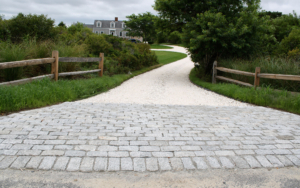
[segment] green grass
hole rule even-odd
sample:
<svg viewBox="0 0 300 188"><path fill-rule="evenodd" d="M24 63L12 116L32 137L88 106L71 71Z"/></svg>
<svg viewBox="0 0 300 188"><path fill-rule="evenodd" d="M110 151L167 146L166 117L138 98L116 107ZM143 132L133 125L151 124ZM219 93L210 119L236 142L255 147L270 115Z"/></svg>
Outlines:
<svg viewBox="0 0 300 188"><path fill-rule="evenodd" d="M61 80L54 82L49 79L45 79L26 84L15 86L0 86L0 113L5 113L14 112L22 110L42 107L68 101L73 101L90 97L106 91L119 85L123 82L135 76L164 65L183 58L187 56L184 54L173 52L159 52L159 51L155 53L158 55L159 64L136 71L132 72L132 75L126 74L121 74L110 76L97 77L88 79L72 80Z"/></svg>
<svg viewBox="0 0 300 188"><path fill-rule="evenodd" d="M253 88L249 88L238 86L239 85L225 83L213 84L204 81L197 77L197 72L193 68L189 77L192 82L197 85L215 92L229 97L237 100L257 105L262 106L269 107L286 111L298 114L300 114L300 94L296 95L286 91L276 91L268 87L257 90Z"/></svg>
<svg viewBox="0 0 300 188"><path fill-rule="evenodd" d="M150 47L151 45L151 49L173 49L173 47L170 47L158 44L151 44Z"/></svg>
<svg viewBox="0 0 300 188"><path fill-rule="evenodd" d="M154 51L158 58L159 63L165 65L163 64L167 64L184 58L188 56L187 55L182 53L175 52L159 51Z"/></svg>

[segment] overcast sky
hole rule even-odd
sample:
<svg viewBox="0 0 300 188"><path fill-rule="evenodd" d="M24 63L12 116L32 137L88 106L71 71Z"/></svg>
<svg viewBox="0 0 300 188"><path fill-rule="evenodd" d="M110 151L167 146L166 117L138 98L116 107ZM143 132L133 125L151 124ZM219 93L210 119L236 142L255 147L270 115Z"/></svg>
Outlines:
<svg viewBox="0 0 300 188"><path fill-rule="evenodd" d="M21 12L25 14L44 14L55 20L57 25L61 21L62 21L69 25L77 21L92 24L95 19L112 20L116 17L119 17L119 20L125 20L127 15L149 12L157 14L152 7L154 0L0 0L0 15L4 15L5 19L9 19ZM282 12L285 14L292 13L294 9L300 15L300 0L261 0L261 8L268 11L277 11Z"/></svg>

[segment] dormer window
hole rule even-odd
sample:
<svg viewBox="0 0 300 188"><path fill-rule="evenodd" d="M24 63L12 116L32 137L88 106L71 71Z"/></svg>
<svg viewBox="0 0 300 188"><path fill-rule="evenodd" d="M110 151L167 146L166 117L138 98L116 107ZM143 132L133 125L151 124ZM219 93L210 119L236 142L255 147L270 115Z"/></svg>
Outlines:
<svg viewBox="0 0 300 188"><path fill-rule="evenodd" d="M102 27L102 22L98 21L96 24L96 27Z"/></svg>
<svg viewBox="0 0 300 188"><path fill-rule="evenodd" d="M110 25L111 28L115 28L115 23L113 22L111 22Z"/></svg>

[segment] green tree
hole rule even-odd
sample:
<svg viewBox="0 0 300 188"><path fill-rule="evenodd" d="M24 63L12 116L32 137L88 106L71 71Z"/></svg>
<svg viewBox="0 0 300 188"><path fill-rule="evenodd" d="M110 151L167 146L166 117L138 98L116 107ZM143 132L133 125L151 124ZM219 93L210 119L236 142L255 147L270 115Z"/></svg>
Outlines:
<svg viewBox="0 0 300 188"><path fill-rule="evenodd" d="M271 23L275 28L275 33L274 33L276 38L278 42L281 42L284 38L288 36L295 26L296 27L300 27L300 20L296 13L294 12L293 14L285 15L282 16L272 20Z"/></svg>
<svg viewBox="0 0 300 188"><path fill-rule="evenodd" d="M129 35L132 36L134 36L143 37L144 42L145 41L153 41L155 37L156 34L155 29L155 24L154 26L155 21L157 18L156 16L151 14L150 12L146 12L146 13L136 15L134 14L126 17L130 20L126 21L125 22L126 26L126 30L129 31Z"/></svg>
<svg viewBox="0 0 300 188"><path fill-rule="evenodd" d="M66 28L66 26L64 22L62 20L58 25L59 27L63 27Z"/></svg>
<svg viewBox="0 0 300 188"><path fill-rule="evenodd" d="M31 38L35 37L38 40L44 40L53 38L57 35L54 31L54 20L51 19L44 15L31 15L33 14L25 15L21 13L20 13L15 17L14 17L8 21L7 29L9 30L9 33L13 42L17 42L22 40L25 38Z"/></svg>
<svg viewBox="0 0 300 188"><path fill-rule="evenodd" d="M260 51L261 41L272 40L272 37L264 35L265 33L270 32L272 28L266 24L267 20L266 17L259 18L258 13L260 0L221 0L191 1L185 0L181 1L173 0L156 0L154 8L159 11L160 15L168 17L172 20L181 20L186 23L183 31L183 35L182 39L184 44L188 49L194 62L198 62L208 75L211 71L213 63L218 57L245 57Z"/></svg>

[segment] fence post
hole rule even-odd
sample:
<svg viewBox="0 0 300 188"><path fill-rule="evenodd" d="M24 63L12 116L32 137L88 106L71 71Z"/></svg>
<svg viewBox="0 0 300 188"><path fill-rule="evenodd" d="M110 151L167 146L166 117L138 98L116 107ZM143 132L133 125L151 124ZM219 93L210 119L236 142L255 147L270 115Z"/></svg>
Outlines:
<svg viewBox="0 0 300 188"><path fill-rule="evenodd" d="M52 58L55 58L55 62L52 63L51 75L52 74L54 74L54 80L57 81L58 79L58 68L59 56L59 52L57 51L53 51L52 54Z"/></svg>
<svg viewBox="0 0 300 188"><path fill-rule="evenodd" d="M258 77L258 73L259 75L261 70L260 67L256 67L255 74L255 79L254 84L255 90L258 86L259 88L260 78Z"/></svg>
<svg viewBox="0 0 300 188"><path fill-rule="evenodd" d="M101 69L100 73L99 71L99 76L102 77L103 76L103 72L104 58L104 53L100 53L100 56L98 56L102 59L101 60L99 63L99 69Z"/></svg>
<svg viewBox="0 0 300 188"><path fill-rule="evenodd" d="M214 84L216 84L217 68L216 70L217 65L217 61L215 61L213 65L213 69L212 82Z"/></svg>

